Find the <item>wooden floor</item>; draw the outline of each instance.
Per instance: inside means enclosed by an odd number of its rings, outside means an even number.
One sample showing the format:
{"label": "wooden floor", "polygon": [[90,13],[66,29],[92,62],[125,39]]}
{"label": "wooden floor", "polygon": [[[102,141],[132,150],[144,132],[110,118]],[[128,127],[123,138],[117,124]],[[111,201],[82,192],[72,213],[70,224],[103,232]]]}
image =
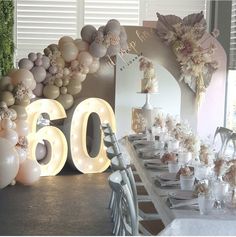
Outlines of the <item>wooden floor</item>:
{"label": "wooden floor", "polygon": [[65,174],[52,177],[42,177],[37,183],[32,186],[25,186],[18,184],[14,186],[10,186],[0,190],[0,235],[88,235],[112,235],[112,224],[110,218],[110,212],[107,208],[110,196],[110,189],[107,182],[108,172],[100,174],[83,174],[68,172]]}

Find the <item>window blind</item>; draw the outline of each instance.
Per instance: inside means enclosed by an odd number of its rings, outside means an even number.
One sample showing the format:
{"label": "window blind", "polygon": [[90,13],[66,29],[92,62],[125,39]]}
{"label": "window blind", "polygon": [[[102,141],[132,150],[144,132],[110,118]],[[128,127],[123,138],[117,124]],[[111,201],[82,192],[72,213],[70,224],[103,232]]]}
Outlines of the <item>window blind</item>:
{"label": "window blind", "polygon": [[74,39],[77,35],[77,0],[16,0],[16,44],[17,48],[16,53],[16,59],[18,60],[22,58],[27,56],[29,52],[43,52],[43,49],[50,44],[58,42],[59,38],[65,35],[72,36]]}
{"label": "window blind", "polygon": [[230,41],[230,45],[229,62],[229,69],[234,70],[236,70],[236,0],[232,0],[232,5],[231,22],[231,26]]}
{"label": "window blind", "polygon": [[142,20],[149,21],[156,21],[157,19],[156,12],[158,12],[163,15],[174,15],[178,16],[182,18],[188,15],[193,13],[197,13],[203,11],[203,12],[205,16],[206,10],[206,0],[174,0],[140,0],[142,5],[140,6],[143,10],[141,14],[142,14]]}
{"label": "window blind", "polygon": [[118,19],[122,26],[123,25],[139,25],[139,0],[84,0],[84,25],[90,24],[95,26],[97,29],[100,25],[101,26],[106,24],[108,20],[113,19]]}

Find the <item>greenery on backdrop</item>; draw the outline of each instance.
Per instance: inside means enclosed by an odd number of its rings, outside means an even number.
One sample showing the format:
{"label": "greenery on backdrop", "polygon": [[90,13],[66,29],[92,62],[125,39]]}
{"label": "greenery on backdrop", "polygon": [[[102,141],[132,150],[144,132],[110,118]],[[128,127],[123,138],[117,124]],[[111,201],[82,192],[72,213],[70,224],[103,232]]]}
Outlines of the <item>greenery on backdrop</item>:
{"label": "greenery on backdrop", "polygon": [[14,47],[13,35],[14,19],[14,4],[13,0],[0,0],[0,76],[6,75],[9,70],[13,68]]}

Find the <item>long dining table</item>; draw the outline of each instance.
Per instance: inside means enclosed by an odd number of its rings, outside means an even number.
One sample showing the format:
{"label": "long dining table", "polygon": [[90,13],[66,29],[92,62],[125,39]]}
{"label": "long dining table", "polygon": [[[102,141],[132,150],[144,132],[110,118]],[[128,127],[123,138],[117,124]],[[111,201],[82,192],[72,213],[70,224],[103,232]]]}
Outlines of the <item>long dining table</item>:
{"label": "long dining table", "polygon": [[204,215],[200,214],[199,209],[195,206],[183,206],[176,208],[171,208],[168,201],[168,198],[170,194],[180,190],[180,186],[164,187],[157,184],[156,177],[161,174],[166,173],[168,170],[159,169],[154,167],[148,168],[144,165],[151,161],[155,162],[159,157],[153,157],[149,159],[140,157],[140,156],[132,141],[129,140],[129,135],[120,140],[124,150],[129,157],[131,162],[135,167],[147,191],[165,226],[165,229],[159,234],[162,235],[199,235],[232,235],[230,236],[236,235],[236,209],[213,210],[208,214]]}

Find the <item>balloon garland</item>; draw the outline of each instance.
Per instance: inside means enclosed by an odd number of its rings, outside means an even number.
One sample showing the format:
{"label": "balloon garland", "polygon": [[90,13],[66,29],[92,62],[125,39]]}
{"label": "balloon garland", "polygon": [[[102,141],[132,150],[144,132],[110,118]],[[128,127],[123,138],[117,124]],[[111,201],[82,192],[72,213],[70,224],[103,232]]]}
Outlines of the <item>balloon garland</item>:
{"label": "balloon garland", "polygon": [[[13,69],[5,76],[1,78],[0,83],[0,149],[2,154],[0,158],[0,190],[11,183],[15,183],[14,179],[25,185],[30,185],[39,179],[40,175],[40,169],[39,164],[35,161],[27,159],[27,143],[28,125],[26,121],[27,115],[25,107],[30,104],[33,99],[42,98],[54,99],[61,103],[63,107],[67,110],[73,106],[74,98],[82,89],[82,83],[86,78],[87,74],[97,72],[100,66],[100,59],[104,57],[109,57],[114,56],[128,49],[127,36],[124,27],[120,25],[119,21],[113,19],[108,21],[105,26],[101,26],[98,30],[92,25],[87,25],[82,28],[81,33],[81,39],[74,39],[68,36],[64,36],[58,40],[58,44],[51,44],[44,49],[44,54],[31,52],[27,58],[22,58],[18,63],[18,69]],[[39,161],[46,153],[45,146],[39,142],[36,153],[39,153]]]}

